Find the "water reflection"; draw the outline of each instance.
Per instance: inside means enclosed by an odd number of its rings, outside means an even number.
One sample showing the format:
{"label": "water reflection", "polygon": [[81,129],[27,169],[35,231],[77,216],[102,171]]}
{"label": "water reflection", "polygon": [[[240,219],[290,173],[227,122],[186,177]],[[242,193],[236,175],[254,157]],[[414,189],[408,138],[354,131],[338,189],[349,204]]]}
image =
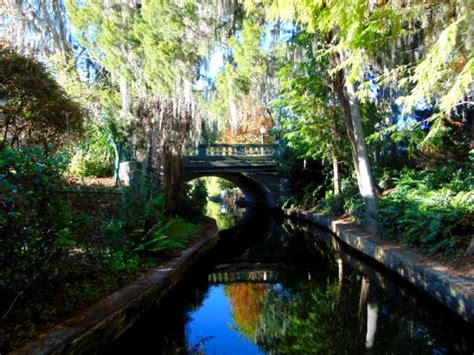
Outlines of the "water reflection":
{"label": "water reflection", "polygon": [[219,230],[223,230],[228,229],[234,226],[238,223],[239,219],[244,215],[245,209],[243,208],[238,208],[235,204],[233,199],[226,199],[219,202],[208,201],[207,206],[207,215],[215,219]]}
{"label": "water reflection", "polygon": [[257,325],[262,316],[267,293],[267,288],[265,284],[237,283],[239,284],[225,285],[225,295],[231,303],[233,320],[236,325],[240,333],[250,340],[254,341]]}
{"label": "water reflection", "polygon": [[244,199],[243,193],[233,184],[220,178],[212,177],[207,177],[201,179],[206,185],[208,192],[207,215],[215,219],[219,230],[224,230],[232,227],[237,224],[240,218],[242,218],[245,212],[245,208],[239,208],[235,202]]}
{"label": "water reflection", "polygon": [[[260,353],[258,347],[253,341],[242,336],[239,320],[233,318],[236,304],[232,303],[232,298],[229,299],[227,286],[219,285],[210,287],[207,293],[206,300],[200,308],[189,313],[189,319],[186,326],[186,340],[188,353],[197,353],[214,354],[223,353],[223,349],[227,349],[227,353],[238,354],[256,354]],[[216,313],[216,305],[219,309]],[[247,308],[244,306],[242,310]],[[232,344],[231,348],[228,347]]]}
{"label": "water reflection", "polygon": [[157,311],[120,341],[115,349],[126,350],[128,343],[134,351],[154,346],[154,353],[254,354],[263,353],[319,354],[345,353],[430,353],[434,354],[455,353],[472,353],[473,347],[472,341],[473,327],[457,318],[438,304],[366,262],[351,255],[329,235],[318,231],[305,231],[302,227],[289,224],[278,225],[270,222],[261,215],[222,233],[222,243],[212,264],[195,273],[170,300],[168,305]]}

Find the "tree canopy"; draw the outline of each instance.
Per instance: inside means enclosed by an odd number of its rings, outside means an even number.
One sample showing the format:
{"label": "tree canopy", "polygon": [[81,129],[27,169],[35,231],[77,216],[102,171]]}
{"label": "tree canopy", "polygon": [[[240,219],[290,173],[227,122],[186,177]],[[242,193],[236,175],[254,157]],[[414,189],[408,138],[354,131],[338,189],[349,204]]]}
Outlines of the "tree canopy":
{"label": "tree canopy", "polygon": [[0,149],[7,147],[16,147],[38,145],[48,150],[72,143],[77,138],[83,127],[83,113],[79,104],[72,100],[58,84],[54,78],[47,70],[44,65],[33,59],[25,57],[8,48],[0,48],[0,120],[1,124]]}
{"label": "tree canopy", "polygon": [[[473,144],[472,128],[473,84],[473,6],[469,0],[443,1],[411,1],[360,0],[282,1],[278,0],[210,1],[193,0],[99,1],[59,0],[49,3],[24,0],[11,5],[1,16],[9,44],[23,54],[34,54],[48,65],[68,95],[79,102],[88,119],[88,132],[103,132],[73,152],[76,163],[86,164],[86,159],[76,159],[94,151],[104,168],[113,160],[117,176],[119,160],[137,160],[158,178],[165,191],[170,208],[175,204],[173,196],[179,195],[182,184],[182,157],[184,149],[200,142],[254,143],[281,139],[286,155],[280,161],[282,173],[295,172],[298,163],[307,171],[307,160],[318,161],[327,180],[332,180],[334,197],[345,191],[356,191],[364,206],[367,225],[375,230],[380,196],[386,181],[380,182],[384,169],[401,168],[430,169],[446,157],[452,164],[467,161]],[[28,35],[22,37],[13,25],[19,19]],[[316,195],[320,198],[331,191],[325,184]],[[51,127],[61,120],[51,119]],[[360,201],[348,204],[359,207]]]}

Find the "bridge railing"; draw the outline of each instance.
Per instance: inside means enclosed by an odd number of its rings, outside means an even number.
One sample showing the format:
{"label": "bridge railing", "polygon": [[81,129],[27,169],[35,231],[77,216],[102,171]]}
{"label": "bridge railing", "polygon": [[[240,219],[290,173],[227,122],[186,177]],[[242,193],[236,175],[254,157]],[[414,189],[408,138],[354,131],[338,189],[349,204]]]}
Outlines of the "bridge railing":
{"label": "bridge railing", "polygon": [[219,156],[266,156],[266,157],[278,155],[279,153],[279,144],[211,144],[209,145],[199,145],[196,150],[195,155],[199,157],[206,157],[211,156],[215,157]]}

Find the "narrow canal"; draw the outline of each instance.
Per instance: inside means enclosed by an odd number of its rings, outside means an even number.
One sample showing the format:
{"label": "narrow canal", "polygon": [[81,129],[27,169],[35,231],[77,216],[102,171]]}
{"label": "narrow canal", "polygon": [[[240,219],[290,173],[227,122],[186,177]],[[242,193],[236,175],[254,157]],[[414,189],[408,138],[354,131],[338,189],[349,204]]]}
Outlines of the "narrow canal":
{"label": "narrow canal", "polygon": [[[278,220],[267,214],[248,211],[242,220],[234,227],[221,231],[221,242],[213,254],[188,276],[160,308],[150,313],[135,327],[104,352],[169,354],[174,353],[207,354],[272,354],[281,353],[304,354],[346,354],[368,353],[399,354],[430,354],[473,353],[473,326],[463,321],[439,304],[392,275],[337,243],[330,234],[311,226]],[[226,224],[232,223],[227,216]]]}

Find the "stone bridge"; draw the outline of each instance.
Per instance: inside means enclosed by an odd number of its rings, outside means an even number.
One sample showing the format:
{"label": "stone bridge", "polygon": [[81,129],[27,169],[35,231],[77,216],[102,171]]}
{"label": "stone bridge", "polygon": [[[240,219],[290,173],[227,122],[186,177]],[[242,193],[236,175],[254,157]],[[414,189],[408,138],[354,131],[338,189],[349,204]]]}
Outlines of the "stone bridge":
{"label": "stone bridge", "polygon": [[277,171],[277,167],[275,158],[279,153],[279,144],[212,144],[210,145],[199,145],[194,153],[185,156],[184,161],[184,176],[186,181],[208,176],[214,176],[222,178],[231,182],[241,189],[250,205],[258,206],[275,207],[281,195],[281,178]]}

